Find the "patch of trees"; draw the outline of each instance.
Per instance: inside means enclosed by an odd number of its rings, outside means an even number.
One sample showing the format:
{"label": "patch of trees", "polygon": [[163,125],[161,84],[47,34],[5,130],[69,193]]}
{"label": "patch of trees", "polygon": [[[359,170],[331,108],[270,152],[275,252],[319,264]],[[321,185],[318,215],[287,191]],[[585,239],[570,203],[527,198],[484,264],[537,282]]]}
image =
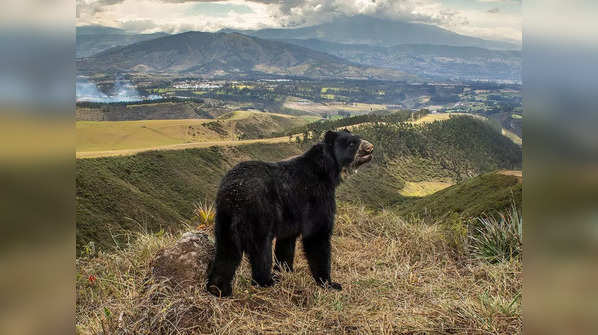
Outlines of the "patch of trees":
{"label": "patch of trees", "polygon": [[497,169],[520,169],[522,162],[522,153],[521,148],[499,132],[496,128],[484,121],[464,116],[457,116],[445,121],[437,121],[429,124],[417,125],[406,123],[376,123],[356,128],[354,132],[371,142],[375,147],[375,154],[378,162],[388,161],[396,157],[413,156],[431,159],[440,163],[443,168],[453,172],[457,179],[474,176],[481,171],[489,171]]}
{"label": "patch of trees", "polygon": [[151,99],[136,101],[130,101],[108,102],[93,102],[81,101],[76,103],[76,107],[89,108],[100,108],[108,106],[118,106],[139,105],[151,103],[156,103],[179,102],[190,102],[203,103],[205,99],[197,98],[191,98],[168,97],[166,98],[155,99]]}
{"label": "patch of trees", "polygon": [[414,112],[407,110],[385,113],[380,113],[378,112],[332,120],[322,120],[308,124],[304,126],[290,129],[282,133],[274,134],[278,136],[292,135],[302,133],[304,142],[315,142],[319,141],[322,135],[328,130],[333,130],[357,125],[365,123],[388,123],[392,124],[399,123],[410,120],[415,120],[429,113],[427,110],[422,110]]}

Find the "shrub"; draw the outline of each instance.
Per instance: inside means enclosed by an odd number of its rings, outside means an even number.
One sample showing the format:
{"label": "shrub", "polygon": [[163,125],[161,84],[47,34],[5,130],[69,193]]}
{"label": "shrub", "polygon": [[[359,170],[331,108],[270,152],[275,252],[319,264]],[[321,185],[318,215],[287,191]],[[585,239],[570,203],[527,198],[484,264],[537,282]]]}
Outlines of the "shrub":
{"label": "shrub", "polygon": [[470,238],[471,249],[474,255],[491,263],[497,263],[506,260],[519,257],[522,249],[522,217],[517,207],[513,204],[510,211],[505,215],[502,213],[498,213],[498,217],[492,216],[484,216],[476,218],[478,225],[473,231],[473,235]]}
{"label": "shrub", "polygon": [[467,223],[460,215],[456,213],[452,213],[447,220],[442,223],[442,227],[444,232],[445,237],[449,246],[459,254],[463,254],[467,250],[468,234],[468,227]]}
{"label": "shrub", "polygon": [[198,228],[213,226],[216,212],[215,207],[213,203],[206,200],[207,201],[202,201],[194,204],[194,208],[193,213],[194,217],[193,222],[196,223]]}

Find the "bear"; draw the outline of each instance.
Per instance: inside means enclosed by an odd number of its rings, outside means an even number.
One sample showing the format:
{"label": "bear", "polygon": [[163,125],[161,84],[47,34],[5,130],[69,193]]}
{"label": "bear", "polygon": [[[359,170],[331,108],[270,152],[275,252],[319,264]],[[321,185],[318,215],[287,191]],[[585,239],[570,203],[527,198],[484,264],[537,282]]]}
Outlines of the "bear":
{"label": "bear", "polygon": [[207,291],[216,296],[225,297],[232,295],[232,280],[244,253],[248,256],[251,267],[253,285],[268,287],[276,283],[272,273],[272,243],[276,238],[275,253],[276,258],[275,271],[293,271],[293,264],[296,240],[301,235],[304,253],[313,277],[319,286],[341,290],[342,285],[331,280],[331,238],[336,210],[335,189],[341,183],[343,171],[355,171],[360,166],[370,161],[373,156],[373,145],[346,130],[339,131],[327,131],[322,141],[314,145],[302,155],[274,163],[250,161],[240,163],[228,171],[221,181],[216,199],[215,233],[215,256],[208,269]]}

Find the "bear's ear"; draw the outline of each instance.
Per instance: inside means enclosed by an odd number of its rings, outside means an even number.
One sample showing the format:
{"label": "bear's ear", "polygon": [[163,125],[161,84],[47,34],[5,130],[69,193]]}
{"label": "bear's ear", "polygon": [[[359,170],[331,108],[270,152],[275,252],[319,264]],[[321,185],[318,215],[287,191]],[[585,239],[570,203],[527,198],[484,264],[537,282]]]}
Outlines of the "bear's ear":
{"label": "bear's ear", "polygon": [[330,130],[326,132],[324,138],[324,143],[331,145],[334,145],[335,138],[339,135],[335,132]]}
{"label": "bear's ear", "polygon": [[350,131],[346,128],[344,128],[343,131],[350,134]]}

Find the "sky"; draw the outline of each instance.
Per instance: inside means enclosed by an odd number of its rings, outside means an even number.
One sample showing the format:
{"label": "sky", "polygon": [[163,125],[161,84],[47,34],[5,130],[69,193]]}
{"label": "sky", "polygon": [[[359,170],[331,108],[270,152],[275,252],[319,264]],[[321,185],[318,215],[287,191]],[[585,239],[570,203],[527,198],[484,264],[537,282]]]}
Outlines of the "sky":
{"label": "sky", "polygon": [[223,1],[207,0],[76,0],[77,8],[77,25],[101,25],[122,28],[133,32],[148,33],[163,31],[170,33],[175,33],[193,30],[200,31],[216,31],[223,28],[246,29],[278,28],[308,26],[329,21],[339,16],[348,16],[362,14],[394,20],[431,24],[465,35],[487,39],[521,43],[522,36],[521,19],[521,0],[252,0],[248,1],[234,0]]}

